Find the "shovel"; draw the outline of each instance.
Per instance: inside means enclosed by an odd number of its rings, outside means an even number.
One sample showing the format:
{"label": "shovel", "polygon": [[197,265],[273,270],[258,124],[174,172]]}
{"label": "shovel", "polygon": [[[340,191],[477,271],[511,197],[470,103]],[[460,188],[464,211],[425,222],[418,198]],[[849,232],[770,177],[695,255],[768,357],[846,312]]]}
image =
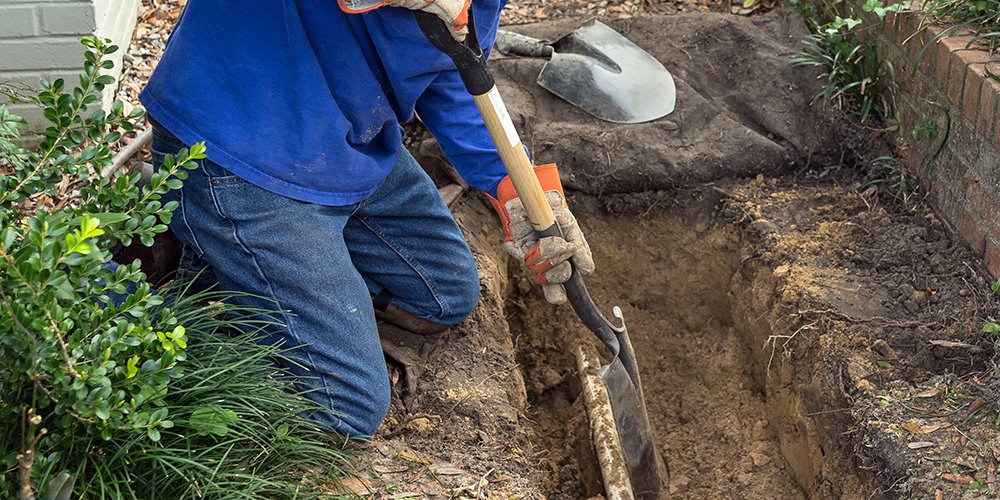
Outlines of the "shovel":
{"label": "shovel", "polygon": [[659,61],[613,29],[596,20],[590,20],[575,31],[551,43],[513,32],[499,31],[494,45],[501,53],[533,57],[551,57],[542,69],[537,79],[539,85],[570,103],[603,120],[619,123],[641,123],[662,117],[674,111],[676,93],[674,82],[670,74]]}
{"label": "shovel", "polygon": [[[574,268],[570,279],[565,283],[568,299],[580,319],[612,352],[612,360],[600,369],[600,376],[608,390],[615,422],[629,469],[629,477],[635,497],[643,499],[656,498],[666,480],[665,468],[656,453],[633,351],[620,309],[613,310],[621,326],[612,325],[597,308],[590,296],[579,272]],[[453,60],[467,90],[472,96],[511,179],[515,189],[539,238],[562,235],[521,141],[498,91],[478,42],[472,8],[468,11],[469,33],[464,43],[455,41],[446,25],[436,15],[414,10],[417,23],[430,42]]]}

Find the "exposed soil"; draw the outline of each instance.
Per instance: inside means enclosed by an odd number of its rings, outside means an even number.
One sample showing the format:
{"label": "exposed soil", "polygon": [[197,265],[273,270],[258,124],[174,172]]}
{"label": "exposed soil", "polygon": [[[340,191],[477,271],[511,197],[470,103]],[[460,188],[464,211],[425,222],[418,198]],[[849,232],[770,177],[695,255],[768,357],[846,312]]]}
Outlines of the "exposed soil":
{"label": "exposed soil", "polygon": [[[559,162],[567,188],[594,194],[629,193],[672,188],[729,177],[752,176],[762,172],[777,173],[793,167],[832,165],[841,161],[843,139],[829,115],[811,103],[818,90],[815,72],[790,67],[782,55],[795,49],[796,36],[806,31],[802,19],[784,10],[753,19],[714,13],[690,13],[606,21],[609,25],[657,58],[673,75],[677,90],[676,110],[667,117],[647,123],[614,127],[549,94],[534,82],[545,61],[537,58],[496,58],[491,65],[522,138],[538,163]],[[576,29],[582,19],[566,19],[549,23],[512,27],[516,31],[542,38],[555,38]]]}
{"label": "exposed soil", "polygon": [[[937,388],[944,373],[975,373],[982,389],[941,401],[941,412],[967,412],[977,398],[991,397],[990,343],[978,333],[984,317],[997,309],[975,260],[925,208],[887,208],[857,195],[861,174],[851,167],[857,156],[885,146],[843,124],[811,103],[816,84],[809,73],[787,68],[781,58],[801,25],[781,11],[754,20],[708,14],[609,21],[664,62],[678,81],[678,108],[667,118],[635,126],[609,126],[550,96],[532,83],[542,62],[502,57],[492,65],[511,112],[539,162],[558,161],[574,208],[594,249],[599,271],[587,283],[600,307],[622,306],[635,345],[657,443],[670,471],[669,495],[676,498],[812,498],[933,497],[935,489],[959,495],[976,467],[976,487],[990,492],[996,464],[992,456],[974,459],[936,443],[936,469],[926,465],[928,452],[906,446],[918,437],[951,427],[907,405],[893,406],[885,401],[910,401],[929,384]],[[422,385],[419,408],[397,406],[386,427],[390,451],[403,439],[413,449],[465,467],[467,481],[485,476],[480,494],[574,499],[603,496],[572,352],[580,342],[598,345],[568,309],[546,304],[522,268],[498,253],[496,223],[478,195],[466,195],[455,210],[480,261],[486,299],[474,317],[440,348]],[[416,132],[410,145],[441,186],[456,180],[430,139]],[[517,28],[535,36],[553,36],[576,20]],[[980,449],[991,441],[988,427],[965,426]],[[993,402],[979,415],[997,415]],[[491,484],[490,471],[506,478]]]}
{"label": "exposed soil", "polygon": [[[736,227],[715,218],[715,198],[697,201],[677,211],[654,210],[638,218],[639,213],[609,215],[593,199],[577,197],[572,201],[575,211],[582,216],[602,270],[587,282],[601,304],[621,306],[635,347],[647,397],[647,407],[657,442],[671,474],[670,491],[674,498],[805,498],[779,449],[775,425],[769,422],[763,390],[754,377],[752,355],[735,330],[728,295],[729,283],[740,263],[742,242]],[[569,315],[532,294],[524,298],[523,337],[531,346],[524,356],[527,373],[545,373],[557,366],[570,368],[561,377],[548,376],[553,381],[576,378],[567,344],[590,340],[590,334]],[[599,493],[565,483],[552,485],[552,493],[559,498],[580,498]],[[529,395],[539,400],[552,399],[546,386],[529,383]],[[558,459],[571,464],[580,455],[570,454]],[[532,411],[543,414],[551,410],[542,406]]]}
{"label": "exposed soil", "polygon": [[[786,66],[782,54],[792,51],[802,21],[781,10],[750,19],[714,13],[651,15],[686,10],[728,10],[730,2],[611,1],[515,2],[504,15],[507,22],[601,12],[611,25],[663,62],[678,83],[677,109],[671,116],[645,124],[621,127],[596,120],[534,85],[542,60],[495,57],[492,66],[512,116],[537,163],[558,162],[574,208],[594,251],[598,269],[587,283],[602,310],[621,305],[636,349],[658,446],[670,470],[669,495],[676,498],[921,498],[995,495],[1000,440],[996,434],[998,384],[992,339],[980,333],[984,319],[1000,309],[976,260],[925,207],[887,207],[858,196],[857,156],[886,146],[852,130],[812,102],[818,86],[814,73]],[[497,220],[482,195],[467,191],[452,208],[476,256],[482,280],[482,301],[474,314],[433,349],[413,395],[402,399],[399,366],[392,365],[395,392],[391,411],[367,453],[361,454],[359,478],[346,486],[361,494],[383,498],[591,498],[604,497],[572,352],[578,343],[598,344],[567,308],[548,305],[522,268],[502,254]],[[407,144],[441,186],[457,181],[432,139],[413,127]],[[122,94],[133,98],[166,35],[134,49]],[[145,0],[144,27],[168,24],[182,2]],[[580,25],[579,17],[514,28],[535,36],[555,38]]]}

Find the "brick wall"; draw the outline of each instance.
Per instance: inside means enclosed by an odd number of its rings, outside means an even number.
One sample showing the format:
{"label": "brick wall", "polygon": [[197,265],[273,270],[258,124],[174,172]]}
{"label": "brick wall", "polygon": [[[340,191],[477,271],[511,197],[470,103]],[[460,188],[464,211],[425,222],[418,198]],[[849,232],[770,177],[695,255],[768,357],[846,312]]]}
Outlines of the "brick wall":
{"label": "brick wall", "polygon": [[[109,73],[117,78],[120,73],[122,58],[135,26],[139,0],[0,0],[0,82],[17,82],[37,87],[40,79],[65,78],[68,87],[78,80],[76,76],[82,68],[84,47],[78,42],[81,37],[94,34],[111,39],[122,48],[113,58],[116,67]],[[12,111],[27,118],[36,132],[45,127],[39,110],[29,104],[12,104]],[[105,93],[105,105],[109,105],[115,89],[109,87]],[[0,103],[7,103],[6,98],[0,96]]]}
{"label": "brick wall", "polygon": [[[946,224],[974,250],[994,277],[1000,277],[1000,124],[996,118],[1000,99],[1000,82],[986,76],[987,69],[1000,76],[1000,55],[990,55],[987,51],[965,48],[971,37],[969,29],[935,41],[942,28],[921,26],[919,16],[913,12],[889,16],[874,37],[880,54],[893,64],[901,88],[895,98],[896,105],[902,116],[901,136],[908,141],[902,153],[914,171],[920,171],[940,147],[937,159],[931,162],[928,178],[932,205]],[[913,139],[909,133],[926,118],[936,121],[942,133],[937,139]],[[950,134],[944,142],[943,131],[950,120]],[[874,26],[878,19],[872,15],[864,20]],[[914,77],[912,71],[920,60]]]}

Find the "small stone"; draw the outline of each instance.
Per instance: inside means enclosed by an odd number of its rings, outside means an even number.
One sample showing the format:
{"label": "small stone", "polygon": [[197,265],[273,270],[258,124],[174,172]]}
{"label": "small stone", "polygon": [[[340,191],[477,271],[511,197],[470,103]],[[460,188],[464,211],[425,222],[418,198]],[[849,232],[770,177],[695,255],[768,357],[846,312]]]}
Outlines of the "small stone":
{"label": "small stone", "polygon": [[680,474],[682,475],[672,477],[670,478],[669,489],[670,494],[679,494],[683,493],[687,491],[690,480],[686,475]]}
{"label": "small stone", "polygon": [[766,219],[761,218],[752,222],[751,225],[759,230],[762,234],[766,235],[775,234],[779,232],[779,227],[774,223]]}
{"label": "small stone", "polygon": [[786,265],[787,264],[783,264],[776,267],[773,272],[774,277],[778,278],[782,278],[786,276],[790,273],[790,266]]}
{"label": "small stone", "polygon": [[436,427],[430,419],[424,417],[420,417],[414,419],[410,421],[407,427],[418,433],[428,433],[436,428]]}
{"label": "small stone", "polygon": [[876,388],[873,383],[872,383],[866,379],[861,379],[855,383],[856,388],[868,393],[874,393],[876,390]]}
{"label": "small stone", "polygon": [[910,313],[915,313],[919,311],[919,305],[915,301],[911,300],[906,300],[903,304],[905,309]]}
{"label": "small stone", "polygon": [[889,360],[894,360],[898,358],[898,354],[896,352],[885,340],[881,339],[876,339],[872,345],[872,349],[877,353],[884,359]]}
{"label": "small stone", "polygon": [[663,129],[669,131],[678,130],[679,126],[676,122],[669,120],[664,120],[658,125]]}
{"label": "small stone", "polygon": [[856,361],[852,361],[848,363],[847,369],[849,377],[854,381],[858,381],[866,378],[874,372],[869,366],[864,366],[860,363]]}
{"label": "small stone", "polygon": [[771,462],[771,458],[769,455],[756,451],[750,452],[750,456],[755,466],[760,467],[767,465]]}

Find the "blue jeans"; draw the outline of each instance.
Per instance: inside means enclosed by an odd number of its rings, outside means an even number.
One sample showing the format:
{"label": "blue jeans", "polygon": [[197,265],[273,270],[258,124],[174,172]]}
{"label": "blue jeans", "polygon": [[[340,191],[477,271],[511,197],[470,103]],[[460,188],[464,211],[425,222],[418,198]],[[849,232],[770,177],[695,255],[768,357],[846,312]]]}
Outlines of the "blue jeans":
{"label": "blue jeans", "polygon": [[[210,160],[201,160],[180,189],[169,193],[164,199],[180,203],[169,226],[186,247],[180,275],[184,276],[197,261],[206,262],[222,290],[244,292],[231,300],[239,305],[278,311],[283,325],[271,328],[264,339],[295,348],[288,353],[302,366],[288,366],[308,396],[332,412],[314,415],[319,423],[349,437],[372,436],[388,410],[390,391],[388,375],[379,339],[371,296],[391,297],[391,304],[411,314],[438,324],[455,324],[467,317],[478,303],[479,281],[473,258],[459,228],[428,176],[404,148],[389,176],[370,198],[349,206],[322,206],[279,196],[249,183]],[[156,128],[152,146],[155,165],[185,145],[164,130]]]}

